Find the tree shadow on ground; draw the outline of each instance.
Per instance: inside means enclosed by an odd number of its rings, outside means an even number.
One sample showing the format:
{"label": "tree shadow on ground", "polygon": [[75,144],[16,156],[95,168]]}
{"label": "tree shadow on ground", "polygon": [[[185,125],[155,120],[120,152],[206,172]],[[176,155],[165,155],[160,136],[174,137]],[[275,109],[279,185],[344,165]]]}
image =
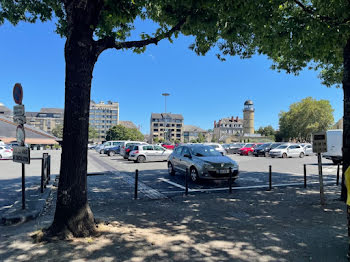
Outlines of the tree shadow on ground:
{"label": "tree shadow on ground", "polygon": [[[108,175],[89,177],[89,196],[91,207],[96,217],[107,222],[99,225],[100,237],[48,243],[33,243],[26,233],[30,231],[29,229],[21,235],[8,238],[2,237],[0,244],[0,261],[24,260],[37,261],[71,261],[80,259],[86,261],[250,261],[347,261],[345,256],[347,247],[345,206],[342,202],[328,200],[326,207],[322,208],[319,204],[319,195],[316,187],[306,189],[298,188],[283,188],[270,191],[239,191],[230,195],[226,193],[213,193],[182,195],[160,200],[147,200],[141,195],[142,200],[133,201],[129,196],[130,186],[121,177]],[[334,194],[340,188],[334,186],[326,187],[327,195]]]}

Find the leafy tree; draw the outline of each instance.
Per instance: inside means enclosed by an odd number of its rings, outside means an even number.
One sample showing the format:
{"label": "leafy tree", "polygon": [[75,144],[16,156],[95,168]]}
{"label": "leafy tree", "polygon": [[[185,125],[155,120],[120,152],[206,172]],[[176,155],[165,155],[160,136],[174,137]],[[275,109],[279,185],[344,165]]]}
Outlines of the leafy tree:
{"label": "leafy tree", "polygon": [[262,135],[263,136],[273,136],[275,135],[275,131],[273,127],[270,125],[269,125],[265,127],[261,127],[255,132]]}
{"label": "leafy tree", "polygon": [[106,140],[125,140],[142,141],[144,140],[144,136],[143,135],[138,129],[134,128],[128,128],[121,125],[118,125],[114,126],[108,130],[106,136]]}
{"label": "leafy tree", "polygon": [[153,143],[159,143],[159,138],[157,137],[153,139]]}
{"label": "leafy tree", "polygon": [[52,130],[52,134],[57,137],[60,138],[64,137],[63,136],[63,127],[62,125],[58,125],[53,129]]}
{"label": "leafy tree", "polygon": [[204,143],[206,141],[205,137],[201,132],[198,136],[197,141],[199,143]]}
{"label": "leafy tree", "polygon": [[307,141],[311,141],[311,137],[312,133],[326,130],[330,128],[334,121],[333,114],[333,110],[328,100],[320,100],[318,101],[310,97],[307,97],[299,102],[292,104],[288,112],[281,112],[280,115],[279,126],[280,124],[280,131],[284,138],[288,140],[290,139],[294,139],[302,142]]}
{"label": "leafy tree", "polygon": [[98,134],[97,130],[93,127],[89,126],[89,140],[93,140],[97,138],[98,138]]}

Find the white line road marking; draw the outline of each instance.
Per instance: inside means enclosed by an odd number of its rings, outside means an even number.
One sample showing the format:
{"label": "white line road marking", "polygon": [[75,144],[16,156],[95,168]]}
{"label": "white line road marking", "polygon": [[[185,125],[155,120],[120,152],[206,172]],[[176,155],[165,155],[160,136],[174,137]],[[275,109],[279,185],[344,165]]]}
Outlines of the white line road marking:
{"label": "white line road marking", "polygon": [[[225,191],[229,190],[229,186],[224,188],[220,188],[198,189],[192,189],[188,188],[189,192],[201,192],[220,191]],[[254,189],[259,188],[267,188],[270,186],[266,185],[258,185],[256,186],[234,187],[231,188],[234,190]],[[290,183],[288,184],[278,184],[272,185],[272,188],[280,187],[295,186],[302,186],[305,184],[303,183]],[[185,187],[180,185],[176,183],[163,178],[158,179],[162,181],[170,184],[185,190]],[[185,191],[165,191],[160,193],[163,193],[161,194],[178,193],[182,193]],[[337,181],[335,180],[331,180],[327,181],[323,181],[325,185],[329,184],[333,184]],[[308,182],[307,185],[314,184],[319,184],[319,182]]]}
{"label": "white line road marking", "polygon": [[[162,181],[174,186],[185,190],[185,187],[181,185],[176,183],[164,178],[158,178],[158,180]],[[189,189],[190,192],[192,189]]]}

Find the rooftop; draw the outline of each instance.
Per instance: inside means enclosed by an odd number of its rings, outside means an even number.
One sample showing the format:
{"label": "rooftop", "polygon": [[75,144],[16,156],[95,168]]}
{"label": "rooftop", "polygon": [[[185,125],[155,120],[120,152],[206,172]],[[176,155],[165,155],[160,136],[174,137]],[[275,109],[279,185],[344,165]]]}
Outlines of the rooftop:
{"label": "rooftop", "polygon": [[184,119],[182,115],[180,114],[163,113],[152,113],[151,116],[151,118],[159,119],[168,118],[179,119],[183,120]]}

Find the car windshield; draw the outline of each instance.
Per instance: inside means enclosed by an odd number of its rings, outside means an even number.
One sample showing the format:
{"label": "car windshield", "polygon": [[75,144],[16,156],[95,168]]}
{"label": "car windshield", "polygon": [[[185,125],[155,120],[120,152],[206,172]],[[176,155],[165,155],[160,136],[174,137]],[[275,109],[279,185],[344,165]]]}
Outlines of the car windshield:
{"label": "car windshield", "polygon": [[249,148],[254,146],[254,144],[247,144],[243,147]]}
{"label": "car windshield", "polygon": [[277,148],[277,147],[281,145],[282,144],[272,144],[271,147],[271,149]]}
{"label": "car windshield", "polygon": [[288,145],[281,145],[276,148],[277,149],[284,149],[288,147]]}
{"label": "car windshield", "polygon": [[222,154],[214,149],[212,146],[198,146],[194,147],[191,147],[190,150],[192,155],[199,157],[216,156],[222,156]]}

